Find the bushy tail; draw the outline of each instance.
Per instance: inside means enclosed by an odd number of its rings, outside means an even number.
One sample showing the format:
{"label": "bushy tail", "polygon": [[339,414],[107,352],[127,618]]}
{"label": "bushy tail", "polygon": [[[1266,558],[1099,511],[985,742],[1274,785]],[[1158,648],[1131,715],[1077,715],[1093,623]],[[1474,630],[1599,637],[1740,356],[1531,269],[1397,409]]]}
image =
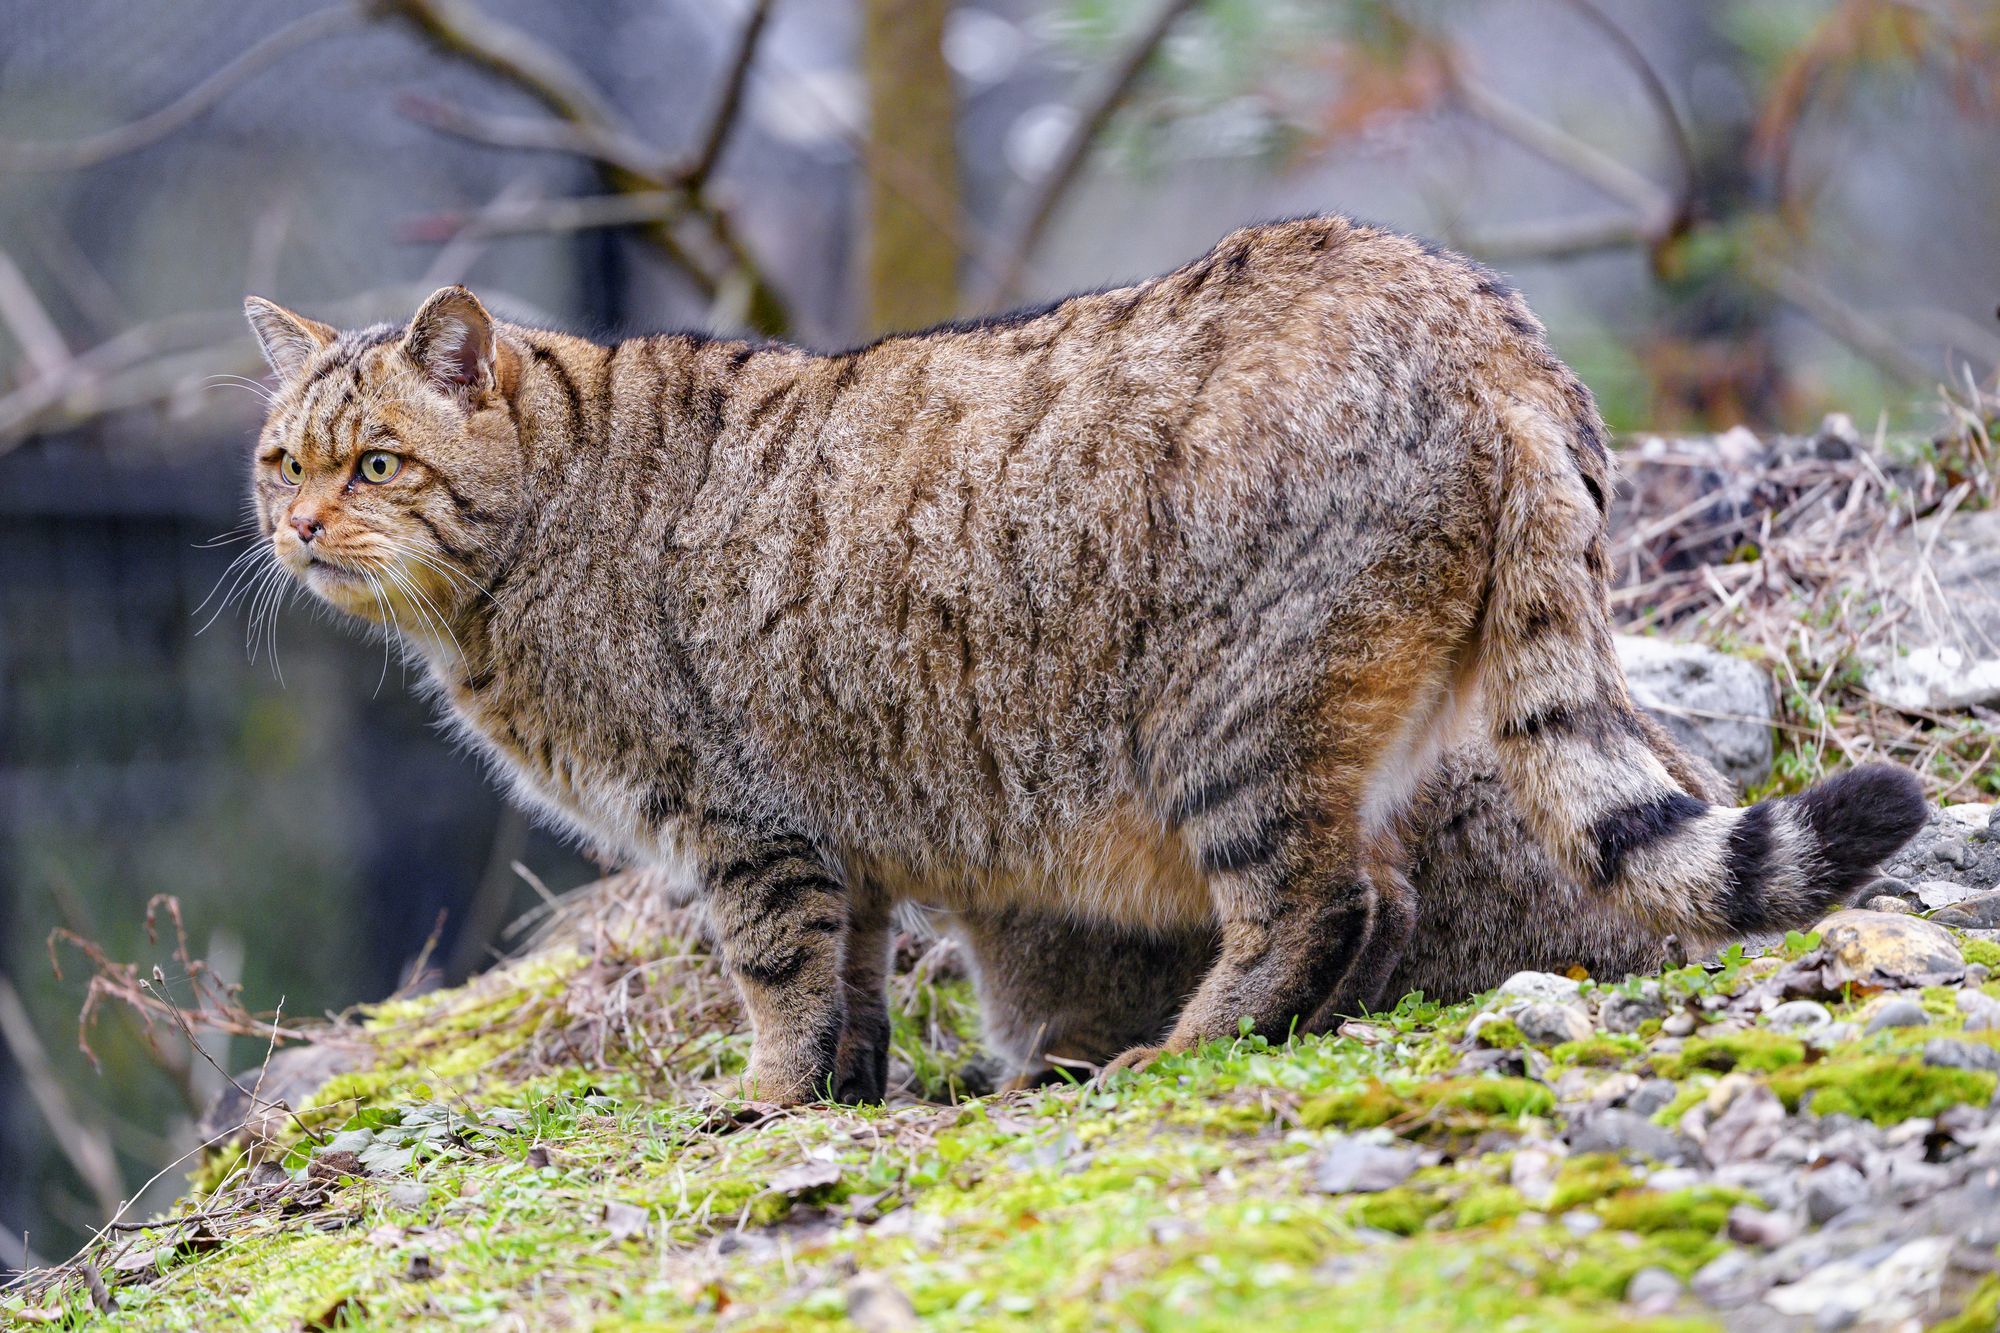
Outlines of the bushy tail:
{"label": "bushy tail", "polygon": [[1577,420],[1564,396],[1552,394],[1547,405],[1513,399],[1502,407],[1502,477],[1490,592],[1480,648],[1480,677],[1502,776],[1531,828],[1563,868],[1661,930],[1712,935],[1719,920],[1738,932],[1794,925],[1844,901],[1923,824],[1928,810],[1915,776],[1890,765],[1869,765],[1838,775],[1801,794],[1740,809],[1708,803],[1676,778],[1632,703],[1610,638],[1605,511],[1613,477],[1593,419]]}

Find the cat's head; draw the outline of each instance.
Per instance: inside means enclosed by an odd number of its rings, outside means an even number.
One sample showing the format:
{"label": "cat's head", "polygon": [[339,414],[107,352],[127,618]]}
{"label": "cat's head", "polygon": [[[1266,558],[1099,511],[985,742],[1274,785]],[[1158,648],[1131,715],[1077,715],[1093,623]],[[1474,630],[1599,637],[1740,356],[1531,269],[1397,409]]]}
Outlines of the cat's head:
{"label": "cat's head", "polygon": [[368,620],[437,638],[494,573],[523,509],[523,453],[508,399],[518,378],[518,360],[477,298],[463,287],[448,287],[430,297],[405,328],[386,325],[346,334],[252,295],[244,307],[278,383],[254,453],[254,508],[277,562],[327,604]]}

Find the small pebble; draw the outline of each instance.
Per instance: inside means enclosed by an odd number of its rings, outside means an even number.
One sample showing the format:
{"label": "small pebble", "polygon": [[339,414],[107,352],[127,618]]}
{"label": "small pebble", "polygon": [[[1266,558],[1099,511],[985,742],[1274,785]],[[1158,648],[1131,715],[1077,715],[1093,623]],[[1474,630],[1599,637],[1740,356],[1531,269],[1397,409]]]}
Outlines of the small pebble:
{"label": "small pebble", "polygon": [[1871,1034],[1894,1028],[1926,1026],[1933,1020],[1920,1003],[1912,1000],[1896,998],[1882,1005],[1869,1020],[1865,1032]]}
{"label": "small pebble", "polygon": [[1590,1234],[1602,1228],[1603,1220],[1591,1212],[1579,1210],[1572,1210],[1561,1215],[1560,1221],[1564,1228],[1573,1235],[1580,1237]]}
{"label": "small pebble", "polygon": [[1729,1210],[1727,1231],[1729,1238],[1742,1244],[1754,1245],[1764,1249],[1775,1249],[1791,1242],[1801,1233],[1802,1227],[1796,1215],[1791,1212],[1761,1209],[1748,1204],[1737,1204]]}
{"label": "small pebble", "polygon": [[1662,1024],[1661,1031],[1668,1036],[1677,1037],[1685,1037],[1693,1033],[1696,1027],[1696,1018],[1690,1013],[1682,1009],[1667,1017]]}
{"label": "small pebble", "polygon": [[1972,987],[1977,987],[1985,985],[1991,977],[1991,970],[1987,965],[1980,963],[1969,963],[1966,968],[1965,985]]}
{"label": "small pebble", "polygon": [[1678,1093],[1678,1087],[1671,1079],[1653,1078],[1643,1082],[1627,1096],[1624,1102],[1625,1108],[1641,1116],[1650,1117],[1673,1102]]}
{"label": "small pebble", "polygon": [[2000,1049],[1984,1044],[1945,1038],[1935,1038],[1925,1044],[1922,1054],[1923,1063],[1930,1066],[1989,1072],[2000,1072]]}
{"label": "small pebble", "polygon": [[1780,1004],[1764,1013],[1762,1020],[1767,1027],[1777,1031],[1801,1035],[1807,1032],[1827,1027],[1833,1020],[1830,1010],[1823,1004],[1810,1000],[1795,1000]]}
{"label": "small pebble", "polygon": [[1629,1280],[1625,1293],[1625,1301],[1642,1314],[1660,1314],[1671,1308],[1679,1298],[1683,1289],[1681,1281],[1671,1271],[1655,1266],[1638,1269]]}
{"label": "small pebble", "polygon": [[1537,1046],[1554,1046],[1566,1042],[1587,1040],[1594,1033],[1589,1017],[1579,1006],[1570,1004],[1531,1003],[1516,1014],[1515,1021],[1524,1037]]}
{"label": "small pebble", "polygon": [[1866,900],[1865,907],[1869,910],[1889,913],[1914,914],[1915,908],[1903,898],[1886,895],[1879,895]]}

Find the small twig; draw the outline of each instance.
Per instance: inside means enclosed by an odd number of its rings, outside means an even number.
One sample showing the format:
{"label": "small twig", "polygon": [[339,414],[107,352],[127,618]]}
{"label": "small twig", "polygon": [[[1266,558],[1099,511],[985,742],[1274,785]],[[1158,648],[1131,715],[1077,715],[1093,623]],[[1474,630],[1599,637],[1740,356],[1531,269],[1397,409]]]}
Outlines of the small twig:
{"label": "small twig", "polygon": [[405,223],[401,233],[406,240],[432,242],[463,238],[487,238],[526,234],[554,234],[648,223],[669,224],[687,211],[688,197],[684,192],[644,191],[631,193],[575,198],[521,200],[496,205],[472,214],[444,212],[420,216]]}
{"label": "small twig", "polygon": [[326,1140],[310,1127],[283,1101],[264,1102],[210,1055],[201,1044],[176,1003],[168,992],[163,974],[159,968],[154,967],[152,983],[140,982],[141,986],[162,1002],[193,1050],[249,1101],[254,1111],[261,1105],[269,1109],[282,1109],[302,1132],[315,1143],[323,1146]]}
{"label": "small twig", "polygon": [[678,174],[679,183],[697,191],[705,185],[719,161],[737,120],[742,98],[761,38],[774,5],[774,0],[755,0],[742,30],[696,152]]}
{"label": "small twig", "polygon": [[1496,263],[1515,263],[1583,257],[1653,241],[1637,220],[1624,214],[1597,218],[1557,219],[1453,239],[1457,247]]}
{"label": "small twig", "polygon": [[1679,183],[1667,233],[1682,229],[1690,219],[1696,176],[1696,156],[1685,124],[1657,67],[1625,29],[1612,20],[1593,0],[1565,0],[1570,8],[1604,35],[1640,80],[1641,88],[1664,129]]}
{"label": "small twig", "polygon": [[1478,119],[1523,147],[1588,182],[1634,211],[1641,231],[1648,237],[1664,236],[1675,211],[1672,200],[1658,185],[1607,153],[1504,98],[1466,71],[1461,60],[1446,62],[1459,103]]}
{"label": "small twig", "polygon": [[1103,69],[1095,83],[1078,99],[1073,127],[1056,155],[1015,212],[1016,220],[1000,252],[999,268],[982,301],[989,309],[1016,300],[1024,268],[1099,137],[1131,94],[1155,53],[1176,24],[1200,0],[1158,0],[1116,60]]}
{"label": "small twig", "polygon": [[13,332],[31,372],[37,376],[55,374],[70,358],[70,353],[57,326],[10,255],[0,249],[0,322]]}
{"label": "small twig", "polygon": [[73,141],[0,143],[0,171],[40,172],[83,169],[96,166],[159,141],[209,110],[228,94],[284,56],[355,23],[360,16],[359,8],[344,3],[313,11],[281,27],[235,57],[173,102],[141,118]]}

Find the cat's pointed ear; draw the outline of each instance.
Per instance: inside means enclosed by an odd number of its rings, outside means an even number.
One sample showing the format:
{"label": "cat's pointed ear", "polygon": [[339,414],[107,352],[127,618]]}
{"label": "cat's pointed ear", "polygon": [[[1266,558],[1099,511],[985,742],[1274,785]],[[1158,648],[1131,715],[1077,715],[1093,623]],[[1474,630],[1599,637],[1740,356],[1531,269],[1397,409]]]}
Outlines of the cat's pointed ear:
{"label": "cat's pointed ear", "polygon": [[476,297],[462,285],[442,288],[426,300],[411,322],[403,346],[404,353],[439,387],[449,393],[478,395],[496,384],[496,341],[493,319]]}
{"label": "cat's pointed ear", "polygon": [[252,295],[245,298],[244,307],[245,314],[259,341],[263,357],[282,381],[294,377],[314,353],[331,344],[338,336],[337,330],[298,314],[261,297]]}

